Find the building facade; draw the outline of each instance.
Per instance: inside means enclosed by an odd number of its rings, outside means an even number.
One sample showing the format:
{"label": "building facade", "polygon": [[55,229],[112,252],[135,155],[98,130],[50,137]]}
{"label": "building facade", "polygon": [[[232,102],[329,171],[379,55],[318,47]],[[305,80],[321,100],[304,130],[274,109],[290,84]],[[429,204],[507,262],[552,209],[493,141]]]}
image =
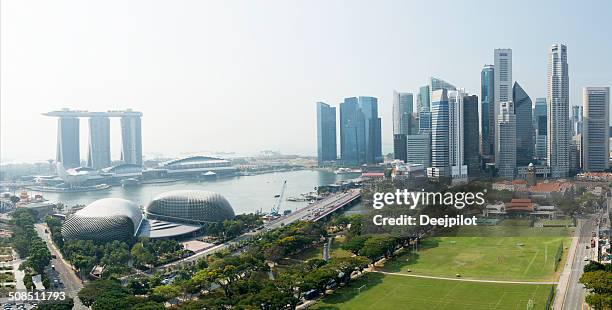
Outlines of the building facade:
{"label": "building facade", "polygon": [[472,177],[479,173],[481,165],[480,163],[479,148],[480,143],[479,138],[479,121],[478,100],[478,96],[474,95],[466,95],[463,99],[464,123],[463,129],[464,147],[464,161],[467,166],[468,176]]}
{"label": "building facade", "polygon": [[583,114],[582,149],[582,167],[585,172],[592,172],[603,171],[609,168],[609,111],[610,91],[610,87],[583,87]]}
{"label": "building facade", "polygon": [[[512,101],[512,49],[494,49],[494,93],[493,91],[494,98],[494,120],[497,122],[500,111],[501,102]],[[497,141],[496,132],[493,133],[494,139],[492,140]],[[493,157],[497,157],[495,153]]]}
{"label": "building facade", "polygon": [[317,154],[319,167],[328,163],[333,162],[337,159],[336,122],[336,108],[322,102],[317,102]]}
{"label": "building facade", "polygon": [[449,103],[447,91],[446,89],[441,89],[433,92],[431,96],[431,168],[428,168],[428,176],[433,177],[446,177],[450,176],[449,142]]}
{"label": "building facade", "polygon": [[409,164],[420,164],[426,167],[430,167],[431,163],[431,142],[429,133],[424,133],[420,134],[410,135],[405,136],[407,149],[406,148],[407,159],[405,162]]}
{"label": "building facade", "polygon": [[340,133],[341,159],[343,164],[348,165],[360,165],[366,162],[366,146],[365,137],[366,133],[365,124],[365,117],[360,108],[359,109],[358,98],[354,97],[350,97],[345,99],[340,105]]}
{"label": "building facade", "polygon": [[516,122],[516,140],[517,162],[517,166],[526,166],[532,163],[534,154],[533,129],[532,102],[530,98],[521,86],[516,81],[513,86],[513,99]]}
{"label": "building facade", "polygon": [[539,162],[545,162],[547,156],[546,152],[547,148],[547,109],[546,98],[536,98],[534,109],[534,122],[535,134],[534,132],[535,140],[535,156]]}
{"label": "building facade", "polygon": [[57,155],[56,161],[61,163],[66,168],[74,168],[80,166],[80,155],[79,132],[79,118],[73,117],[58,117]]}
{"label": "building facade", "polygon": [[394,145],[394,158],[401,160],[406,161],[405,150],[406,149],[405,138],[399,137],[403,135],[404,136],[412,133],[412,129],[416,122],[413,116],[413,96],[411,93],[399,92],[394,91],[393,96],[393,123]]}
{"label": "building facade", "polygon": [[569,79],[567,57],[567,49],[565,45],[561,44],[553,44],[550,49],[548,55],[547,86],[547,102],[548,106],[547,113],[547,152],[548,164],[551,168],[551,173],[553,178],[559,178],[568,176],[570,166],[569,159],[570,136],[569,115]]}
{"label": "building facade", "polygon": [[122,145],[121,159],[124,163],[142,165],[142,143],[141,120],[141,116],[121,116]]}
{"label": "building facade", "polygon": [[498,171],[498,176],[507,179],[513,179],[516,173],[516,121],[514,111],[513,102],[508,101],[500,103],[500,113],[498,117],[496,129],[497,134],[496,149],[496,167]]}
{"label": "building facade", "polygon": [[379,163],[383,161],[382,152],[382,142],[381,123],[381,119],[378,115],[378,99],[374,97],[362,96],[358,97],[359,107],[364,115],[365,131],[366,162],[370,164],[375,163]]}
{"label": "building facade", "polygon": [[467,180],[467,167],[464,161],[464,104],[463,100],[465,95],[465,91],[461,90],[448,91],[449,121],[448,127],[449,161],[451,168],[451,178],[458,181],[463,180]]}
{"label": "building facade", "polygon": [[94,116],[89,118],[89,139],[88,162],[87,166],[94,169],[102,169],[111,166],[110,143],[110,119],[106,116]]}
{"label": "building facade", "polygon": [[485,65],[481,72],[481,95],[480,118],[480,152],[487,161],[491,161],[493,158],[495,141],[494,139],[495,123],[494,112],[495,114],[494,105],[494,65]]}

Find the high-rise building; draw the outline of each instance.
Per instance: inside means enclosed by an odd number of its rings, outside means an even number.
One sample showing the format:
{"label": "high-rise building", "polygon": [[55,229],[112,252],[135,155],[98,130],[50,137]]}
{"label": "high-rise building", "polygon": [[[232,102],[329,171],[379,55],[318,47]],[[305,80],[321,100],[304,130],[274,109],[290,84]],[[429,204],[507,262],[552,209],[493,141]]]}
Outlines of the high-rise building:
{"label": "high-rise building", "polygon": [[366,140],[365,117],[360,108],[357,97],[344,98],[346,99],[340,105],[340,132],[341,160],[346,165],[360,165],[366,162]]}
{"label": "high-rise building", "polygon": [[61,163],[66,168],[80,167],[80,155],[79,132],[79,118],[73,117],[58,117],[57,155],[56,161]]}
{"label": "high-rise building", "polygon": [[428,168],[428,176],[433,177],[446,177],[450,176],[449,145],[449,103],[446,89],[441,89],[433,92],[431,96],[431,168]]}
{"label": "high-rise building", "polygon": [[447,91],[456,90],[456,88],[454,85],[447,82],[441,79],[433,77],[430,77],[429,91],[430,99],[430,104],[432,101],[431,96],[434,91],[442,89],[446,89]]}
{"label": "high-rise building", "polygon": [[480,163],[479,148],[480,141],[479,140],[479,121],[478,100],[478,96],[474,95],[466,95],[463,99],[464,124],[463,129],[464,131],[463,135],[464,141],[463,143],[464,147],[464,161],[467,166],[469,177],[475,176],[479,173],[481,165]]}
{"label": "high-rise building", "polygon": [[603,171],[609,168],[609,117],[610,87],[583,87],[583,114],[584,119],[582,137],[582,165],[584,171]]}
{"label": "high-rise building", "polygon": [[124,163],[142,165],[142,143],[141,120],[141,116],[131,115],[121,116],[122,146],[121,159]]}
{"label": "high-rise building", "polygon": [[419,88],[419,93],[417,99],[417,112],[425,111],[429,111],[430,109],[430,90],[429,85],[427,85]]}
{"label": "high-rise building", "polygon": [[494,153],[494,147],[495,143],[494,134],[495,129],[494,106],[494,65],[485,65],[481,72],[481,95],[480,118],[480,150],[485,160],[492,161]]}
{"label": "high-rise building", "polygon": [[535,142],[535,157],[541,161],[545,161],[547,156],[546,154],[547,144],[547,107],[546,98],[536,98],[534,109],[534,114]]}
{"label": "high-rise building", "polygon": [[581,106],[572,106],[571,113],[571,117],[572,135],[576,135],[582,133],[583,123],[583,107]]}
{"label": "high-rise building", "polygon": [[431,131],[431,113],[428,109],[427,111],[420,111],[419,114],[419,133],[430,133]]}
{"label": "high-rise building", "polygon": [[547,86],[547,102],[548,106],[547,113],[548,128],[547,150],[548,164],[551,168],[551,176],[554,178],[567,177],[569,170],[569,149],[570,145],[569,106],[569,79],[567,57],[567,49],[565,45],[561,44],[553,44],[550,49],[548,55]]}
{"label": "high-rise building", "polygon": [[526,166],[532,163],[534,154],[533,129],[532,102],[530,98],[521,86],[516,81],[513,86],[513,96],[514,110],[516,121],[516,134],[517,166]]}
{"label": "high-rise building", "polygon": [[412,128],[416,122],[413,115],[413,96],[411,93],[399,92],[394,91],[393,96],[393,123],[394,145],[394,158],[401,160],[406,161],[405,151],[406,147],[405,142],[405,138],[398,137],[398,135],[407,135],[412,133]]}
{"label": "high-rise building", "polygon": [[393,141],[394,151],[394,158],[402,161],[407,162],[407,135],[403,134],[395,134],[393,135],[394,139]]}
{"label": "high-rise building", "polygon": [[406,163],[415,164],[421,164],[425,167],[429,167],[431,164],[431,148],[430,133],[424,133],[420,134],[409,135],[405,136],[406,140],[407,150],[406,149],[407,157]]}
{"label": "high-rise building", "polygon": [[464,161],[464,105],[463,101],[465,94],[461,88],[460,90],[448,91],[449,121],[448,125],[449,163],[451,167],[451,178],[456,181],[466,181],[468,176],[467,167]]}
{"label": "high-rise building", "polygon": [[[494,119],[497,123],[501,102],[512,101],[512,49],[495,49],[494,53]],[[494,137],[493,141],[497,141],[496,136],[497,132],[493,132]]]}
{"label": "high-rise building", "polygon": [[411,120],[413,111],[413,94],[405,92],[398,92],[394,91],[393,96],[393,134],[410,134],[412,124]]}
{"label": "high-rise building", "polygon": [[88,166],[94,169],[99,169],[111,166],[110,141],[110,119],[103,113],[98,116],[93,116],[89,118],[89,135]]}
{"label": "high-rise building", "polygon": [[516,121],[514,111],[513,102],[508,101],[500,103],[500,113],[498,116],[496,130],[496,167],[498,171],[498,176],[509,179],[513,179],[516,173]]}
{"label": "high-rise building", "polygon": [[379,163],[383,161],[382,152],[381,122],[381,119],[378,115],[378,99],[374,97],[360,96],[358,99],[359,107],[364,115],[365,125],[365,135],[366,157],[366,163]]}
{"label": "high-rise building", "polygon": [[335,161],[337,158],[336,125],[336,108],[322,102],[317,102],[317,148],[318,164],[321,166],[327,163]]}

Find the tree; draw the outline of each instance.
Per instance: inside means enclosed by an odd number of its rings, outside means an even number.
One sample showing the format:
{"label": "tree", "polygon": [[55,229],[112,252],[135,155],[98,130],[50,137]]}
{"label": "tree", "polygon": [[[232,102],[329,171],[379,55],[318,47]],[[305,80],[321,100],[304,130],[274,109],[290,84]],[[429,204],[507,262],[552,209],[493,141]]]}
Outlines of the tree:
{"label": "tree", "polygon": [[602,310],[608,308],[612,308],[612,296],[600,294],[590,294],[585,297],[585,301],[592,307],[596,310]]}
{"label": "tree", "polygon": [[359,251],[359,255],[367,257],[374,261],[378,260],[382,257],[388,257],[392,252],[397,244],[397,238],[387,235],[377,235],[372,237],[365,241],[363,248]]}
{"label": "tree", "polygon": [[357,236],[353,237],[344,244],[342,245],[342,249],[347,250],[355,254],[359,253],[359,251],[363,248],[365,241],[369,239],[369,237],[365,236]]}
{"label": "tree", "polygon": [[67,296],[65,300],[57,300],[57,301],[41,303],[38,307],[38,309],[43,310],[69,310],[73,309],[74,305],[74,302],[72,298],[68,297]]}
{"label": "tree", "polygon": [[597,294],[604,294],[608,295],[612,294],[612,273],[607,272],[602,270],[596,270],[598,271],[586,272],[581,276],[579,281],[584,284],[587,289]]}
{"label": "tree", "polygon": [[170,301],[171,299],[175,298],[180,295],[181,291],[180,287],[179,287],[175,285],[161,285],[163,286],[158,286],[154,288],[153,289],[153,294],[159,296],[165,301]]}
{"label": "tree", "polygon": [[151,253],[149,249],[144,246],[143,243],[138,242],[132,247],[131,252],[130,252],[135,265],[139,266],[143,266],[153,264],[156,262],[156,257]]}

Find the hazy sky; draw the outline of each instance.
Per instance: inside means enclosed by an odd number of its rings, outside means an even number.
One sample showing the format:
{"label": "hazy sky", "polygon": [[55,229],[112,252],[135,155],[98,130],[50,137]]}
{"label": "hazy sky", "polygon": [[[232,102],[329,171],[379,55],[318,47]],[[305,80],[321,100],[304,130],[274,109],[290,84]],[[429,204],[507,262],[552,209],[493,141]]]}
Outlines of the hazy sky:
{"label": "hazy sky", "polygon": [[[581,104],[582,86],[612,86],[612,1],[606,1],[294,1],[43,1],[1,0],[1,154],[3,162],[41,160],[55,157],[56,120],[40,114],[65,107],[93,111],[132,108],[143,112],[143,147],[145,155],[154,153],[175,154],[190,152],[223,151],[254,153],[264,149],[279,150],[284,153],[316,155],[316,100],[336,105],[345,97],[365,95],[378,97],[383,130],[383,152],[392,152],[391,111],[393,90],[414,92],[432,76],[439,77],[480,96],[480,69],[493,61],[493,48],[513,48],[513,76],[533,99],[546,95],[546,56],[549,45],[558,42],[568,45],[571,105]],[[119,158],[119,123],[113,122],[113,158]],[[86,158],[87,127],[84,119],[81,123],[81,157]]]}

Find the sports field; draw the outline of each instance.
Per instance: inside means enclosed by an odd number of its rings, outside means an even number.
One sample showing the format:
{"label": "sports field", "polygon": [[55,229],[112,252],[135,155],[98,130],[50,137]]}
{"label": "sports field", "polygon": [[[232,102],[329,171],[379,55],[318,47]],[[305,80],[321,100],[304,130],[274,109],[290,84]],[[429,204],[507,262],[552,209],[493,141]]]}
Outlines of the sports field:
{"label": "sports field", "polygon": [[385,263],[384,271],[416,274],[433,276],[454,277],[458,274],[464,278],[513,281],[555,281],[560,270],[555,271],[555,262],[561,242],[565,248],[570,244],[569,238],[565,237],[435,237],[425,239],[422,243],[419,251],[401,255],[392,260]]}
{"label": "sports field", "polygon": [[350,285],[337,291],[316,304],[311,309],[457,309],[526,309],[530,299],[533,303],[533,309],[543,309],[551,289],[552,285],[514,284],[482,283],[416,278],[393,275],[386,275],[375,273],[368,273],[361,278],[353,281]]}

